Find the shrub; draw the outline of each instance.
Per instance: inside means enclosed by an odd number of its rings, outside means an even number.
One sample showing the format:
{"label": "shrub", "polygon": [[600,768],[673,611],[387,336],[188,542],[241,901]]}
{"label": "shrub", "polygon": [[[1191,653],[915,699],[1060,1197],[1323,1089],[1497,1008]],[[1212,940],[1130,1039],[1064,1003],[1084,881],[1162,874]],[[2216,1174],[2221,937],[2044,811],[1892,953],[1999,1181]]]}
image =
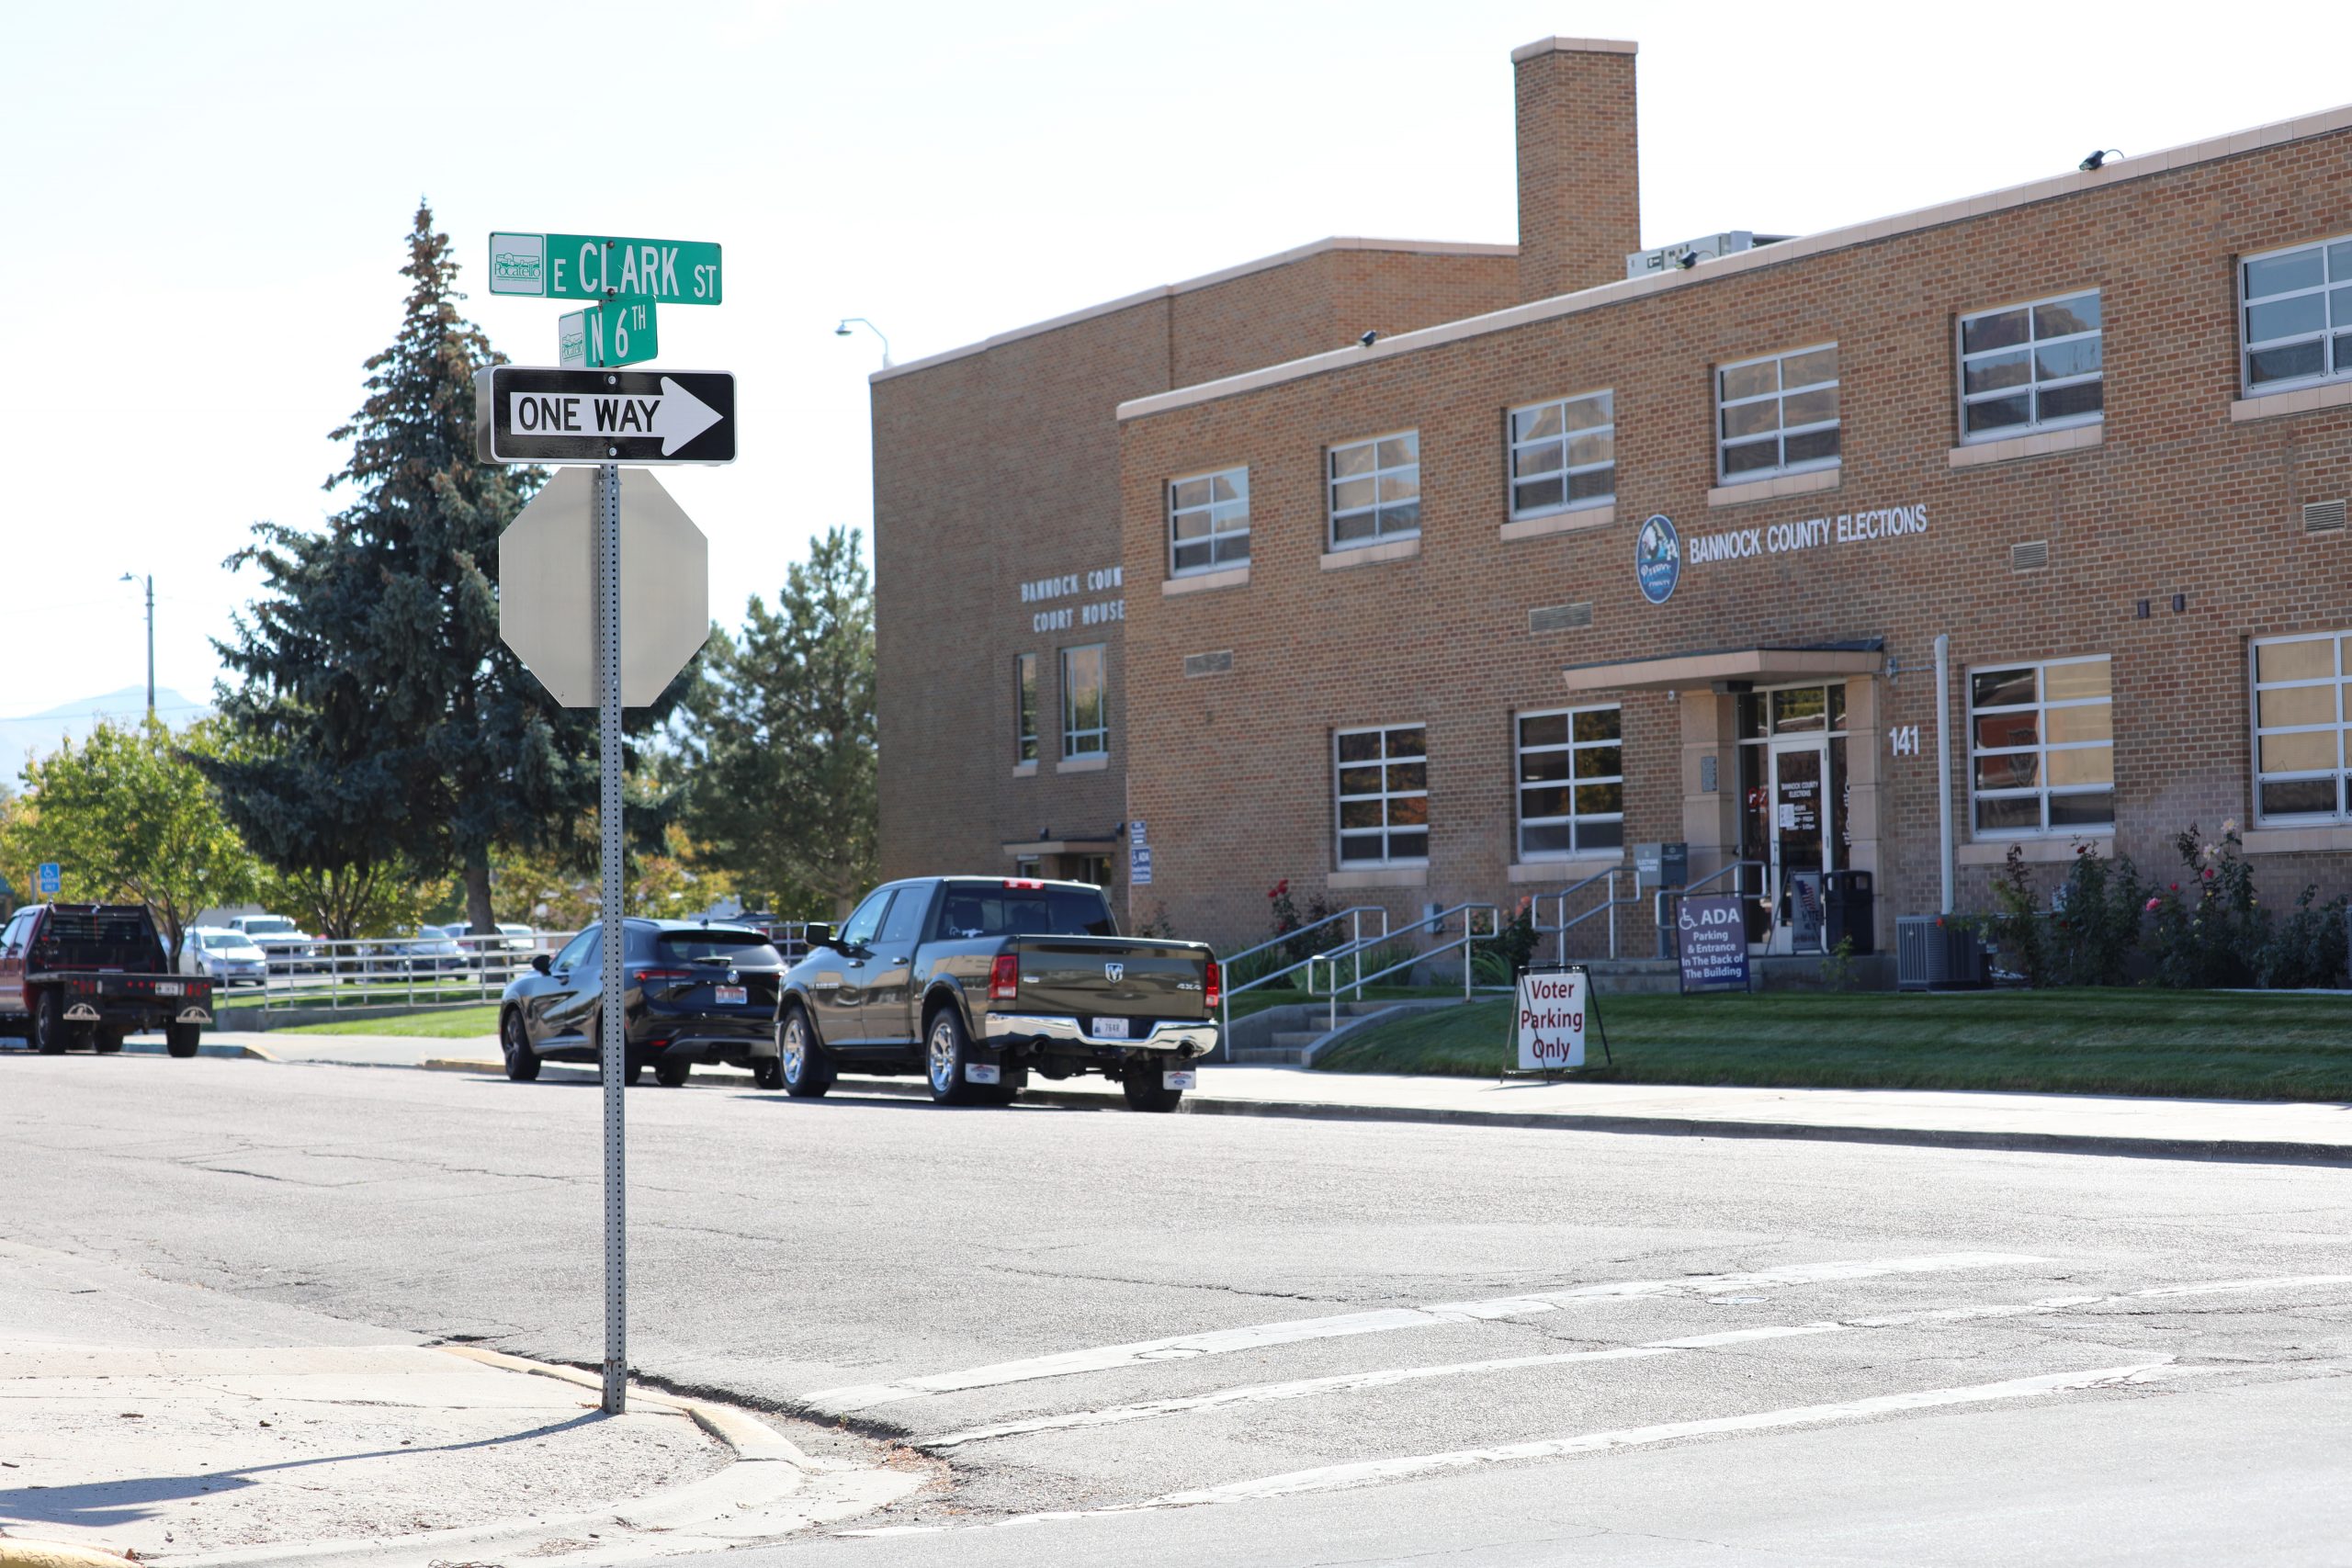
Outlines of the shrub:
{"label": "shrub", "polygon": [[2298,897],[2295,910],[2278,925],[2259,952],[2256,967],[2258,983],[2267,987],[2329,987],[2342,983],[2347,974],[2347,897],[2343,895],[2314,908],[2316,887],[2307,885]]}
{"label": "shrub", "polygon": [[2051,967],[2039,899],[2032,887],[2020,844],[2012,844],[2006,854],[2003,870],[1993,877],[1992,886],[1996,908],[1987,923],[1994,942],[2029,987],[2039,987],[2052,983]]}
{"label": "shrub", "polygon": [[1522,896],[1510,919],[1500,921],[1495,937],[1476,939],[1472,944],[1472,970],[1475,981],[1480,985],[1510,986],[1532,959],[1540,940],[1534,929],[1532,896]]}
{"label": "shrub", "polygon": [[2136,869],[2128,857],[2104,858],[2093,843],[2077,843],[2066,879],[2045,911],[2034,891],[2020,846],[2012,844],[1993,886],[1996,908],[1988,923],[1996,945],[2029,986],[2125,984],[2131,957],[2141,937],[2143,888]]}
{"label": "shrub", "polygon": [[2154,917],[2152,941],[2156,959],[2156,981],[2163,986],[2186,988],[2247,987],[2256,984],[2269,935],[2269,914],[2258,905],[2234,823],[2225,822],[2220,841],[2205,840],[2195,824],[2174,839],[2186,874],[2146,900],[2143,909]]}

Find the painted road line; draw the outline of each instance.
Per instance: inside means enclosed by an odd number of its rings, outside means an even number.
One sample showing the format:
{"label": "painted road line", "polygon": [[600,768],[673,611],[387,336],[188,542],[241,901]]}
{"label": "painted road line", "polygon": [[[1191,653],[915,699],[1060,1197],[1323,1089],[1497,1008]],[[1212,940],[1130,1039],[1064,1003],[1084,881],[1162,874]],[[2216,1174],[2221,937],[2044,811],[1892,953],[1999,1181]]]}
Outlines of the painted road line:
{"label": "painted road line", "polygon": [[1346,1489],[1510,1462],[1556,1458],[1695,1438],[1814,1425],[1945,1407],[2120,1386],[2225,1371],[2218,1366],[2179,1367],[2167,1357],[2129,1365],[1887,1395],[1742,1415],[1589,1433],[1530,1442],[1334,1465],[1228,1484],[1163,1495],[1135,1506],[1136,1509],[1177,1507]]}
{"label": "painted road line", "polygon": [[1829,1262],[1746,1272],[1604,1283],[1535,1293],[1277,1322],[1080,1350],[885,1382],[820,1390],[805,1396],[809,1409],[843,1414],[931,1395],[1111,1370],[1157,1361],[1229,1353],[1312,1340],[1432,1325],[1525,1316],[1616,1300],[1713,1294],[1725,1291],[1786,1287],[1898,1275],[2025,1266],[2049,1261],[2032,1255],[1985,1252]]}
{"label": "painted road line", "polygon": [[2352,1275],[2319,1275],[2166,1286],[2115,1294],[2058,1296],[2026,1303],[1982,1304],[1678,1337],[1623,1347],[1395,1369],[1235,1387],[1202,1394],[998,1423],[915,1440],[915,1446],[933,1451],[1002,1438],[1117,1424],[1243,1404],[1380,1389],[1430,1379],[1639,1359],[1776,1339],[1872,1329],[2042,1314],[2092,1306],[2216,1293],[2352,1283]]}

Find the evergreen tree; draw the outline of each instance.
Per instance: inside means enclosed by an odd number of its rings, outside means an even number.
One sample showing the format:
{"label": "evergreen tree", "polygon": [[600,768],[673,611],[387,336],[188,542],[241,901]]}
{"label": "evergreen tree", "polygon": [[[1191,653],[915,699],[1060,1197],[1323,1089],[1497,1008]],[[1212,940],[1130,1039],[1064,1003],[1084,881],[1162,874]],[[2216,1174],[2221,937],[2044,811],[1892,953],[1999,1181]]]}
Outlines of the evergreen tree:
{"label": "evergreen tree", "polygon": [[717,628],[704,652],[701,677],[685,694],[684,823],[707,855],[730,870],[739,886],[771,895],[777,913],[840,913],[870,884],[876,856],[874,600],[856,530],[833,529],[813,542],[808,562],[792,564],[775,612],[752,595],[740,640]]}
{"label": "evergreen tree", "polygon": [[257,567],[265,591],[219,651],[243,684],[221,693],[221,708],[243,742],[241,754],[208,765],[246,840],[278,870],[323,886],[366,887],[385,874],[458,874],[472,931],[492,931],[491,860],[493,845],[530,848],[573,830],[594,795],[594,716],[562,710],[498,640],[496,540],[545,476],[541,470],[479,463],[473,443],[474,371],[501,361],[480,329],[458,316],[451,246],[422,204],[408,239],[410,291],[398,339],[366,362],[368,399],[334,439],[351,442],[348,461],[325,488],[354,492],[350,504],[318,533],[264,523],[230,565]]}

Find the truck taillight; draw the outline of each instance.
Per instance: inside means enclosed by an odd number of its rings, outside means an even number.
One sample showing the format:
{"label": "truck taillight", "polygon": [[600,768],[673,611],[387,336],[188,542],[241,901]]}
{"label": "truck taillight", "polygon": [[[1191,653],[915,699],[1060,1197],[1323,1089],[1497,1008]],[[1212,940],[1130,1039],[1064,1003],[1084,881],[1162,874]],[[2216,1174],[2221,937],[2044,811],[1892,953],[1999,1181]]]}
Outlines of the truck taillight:
{"label": "truck taillight", "polygon": [[1219,1007],[1221,999],[1221,968],[1219,963],[1212,959],[1206,963],[1204,979],[1204,999],[1206,1008],[1212,1010]]}
{"label": "truck taillight", "polygon": [[1041,889],[1046,886],[1044,881],[1036,879],[1005,879],[1002,886],[1009,889],[1033,890]]}
{"label": "truck taillight", "polygon": [[997,956],[992,963],[988,993],[991,1001],[1009,1001],[1016,999],[1019,978],[1019,964],[1016,955],[1007,953]]}

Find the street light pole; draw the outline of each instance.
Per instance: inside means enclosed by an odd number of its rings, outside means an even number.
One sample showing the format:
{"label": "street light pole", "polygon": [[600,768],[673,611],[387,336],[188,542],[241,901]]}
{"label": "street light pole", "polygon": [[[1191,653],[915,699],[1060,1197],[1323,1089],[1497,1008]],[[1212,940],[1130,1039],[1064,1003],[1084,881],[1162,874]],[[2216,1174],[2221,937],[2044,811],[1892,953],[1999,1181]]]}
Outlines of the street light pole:
{"label": "street light pole", "polygon": [[864,326],[882,342],[883,348],[882,368],[888,369],[892,365],[888,339],[875,324],[865,318],[843,318],[835,328],[835,336],[852,336],[851,327],[853,323]]}
{"label": "street light pole", "polygon": [[[152,573],[144,577],[146,635],[146,706],[148,717],[153,720],[155,715],[154,638],[154,607],[153,581]],[[133,573],[125,572],[119,581],[128,582],[139,581]]]}

